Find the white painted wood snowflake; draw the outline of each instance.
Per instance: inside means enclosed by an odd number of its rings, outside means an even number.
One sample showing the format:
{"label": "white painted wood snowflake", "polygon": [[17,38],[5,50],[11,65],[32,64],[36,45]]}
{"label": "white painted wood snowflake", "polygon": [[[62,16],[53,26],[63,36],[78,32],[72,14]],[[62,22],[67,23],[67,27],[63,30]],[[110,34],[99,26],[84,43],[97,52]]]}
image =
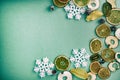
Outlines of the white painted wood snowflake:
{"label": "white painted wood snowflake", "polygon": [[87,61],[89,60],[90,55],[87,53],[85,48],[80,48],[82,49],[73,49],[72,52],[72,57],[71,55],[70,60],[73,64],[74,62],[74,65],[76,68],[81,67],[86,67],[88,63]]}
{"label": "white painted wood snowflake", "polygon": [[42,59],[36,59],[34,70],[36,73],[39,73],[39,75],[41,78],[46,76],[47,75],[52,75],[52,71],[54,67],[54,65],[51,61],[50,63],[49,59],[46,57]]}
{"label": "white painted wood snowflake", "polygon": [[80,20],[81,19],[81,15],[85,13],[86,10],[85,7],[81,7],[81,8],[76,6],[73,2],[72,0],[71,0],[68,5],[64,7],[65,10],[67,14],[68,19],[72,19],[75,18],[76,20]]}

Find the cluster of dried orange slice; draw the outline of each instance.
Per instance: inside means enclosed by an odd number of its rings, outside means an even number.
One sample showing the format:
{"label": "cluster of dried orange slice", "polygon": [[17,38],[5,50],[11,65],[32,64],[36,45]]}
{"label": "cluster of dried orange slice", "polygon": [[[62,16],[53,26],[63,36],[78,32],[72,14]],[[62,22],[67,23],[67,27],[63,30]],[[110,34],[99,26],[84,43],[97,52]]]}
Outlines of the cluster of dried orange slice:
{"label": "cluster of dried orange slice", "polygon": [[[90,57],[91,62],[90,67],[90,74],[92,74],[95,78],[96,73],[101,79],[106,79],[110,77],[111,76],[111,72],[120,69],[120,67],[119,63],[120,59],[116,58],[117,53],[113,49],[118,47],[118,43],[119,37],[114,36],[116,35],[115,34],[117,30],[120,30],[115,27],[115,25],[120,25],[120,16],[118,16],[120,13],[120,9],[117,9],[116,7],[115,3],[112,3],[116,0],[111,1],[113,0],[107,0],[107,2],[103,4],[102,11],[103,9],[103,13],[106,18],[107,22],[111,24],[109,25],[114,25],[114,26],[111,27],[102,20],[101,24],[98,26],[97,26],[95,30],[96,34],[99,38],[95,38],[90,41],[90,49],[93,54]],[[104,63],[107,62],[109,63],[107,67],[103,67],[102,64]],[[106,45],[104,49],[103,46],[102,41],[104,40],[106,41],[104,41]],[[117,68],[113,67],[115,63],[116,66],[117,64]],[[113,34],[110,33],[113,32]],[[115,8],[116,8],[116,9],[112,9]],[[120,32],[118,32],[119,34]],[[118,35],[118,36],[120,35],[116,34]]]}
{"label": "cluster of dried orange slice", "polygon": [[[102,79],[106,79],[110,77],[111,73],[111,71],[115,71],[119,69],[120,67],[120,65],[118,65],[119,63],[115,57],[116,56],[116,52],[112,49],[117,48],[118,44],[118,39],[113,35],[111,35],[111,31],[112,33],[111,29],[107,24],[103,23],[104,24],[101,24],[97,27],[95,31],[96,31],[96,35],[100,38],[95,38],[90,41],[90,49],[93,54],[93,55],[90,56],[91,63],[90,66],[90,70],[91,72],[89,73],[94,74],[98,74],[98,76]],[[102,38],[105,40],[105,44],[107,45],[106,48],[103,48],[102,41],[101,37]],[[108,67],[102,67],[104,66],[100,65],[106,62],[109,62]],[[117,64],[118,67],[116,68],[113,67],[113,63]]]}
{"label": "cluster of dried orange slice", "polygon": [[[111,73],[110,71],[114,71],[118,69],[120,67],[119,64],[117,69],[113,68],[111,70],[112,63],[114,63],[118,64],[118,63],[120,60],[117,59],[118,62],[113,61],[115,60],[116,52],[112,49],[115,48],[118,46],[118,40],[119,36],[118,33],[116,38],[114,35],[112,37],[111,34],[112,30],[111,30],[110,26],[105,23],[105,21],[101,21],[104,22],[98,26],[97,27],[95,30],[96,34],[99,38],[96,38],[92,39],[90,42],[90,49],[93,54],[93,55],[90,56],[91,63],[90,66],[90,71],[88,74],[85,69],[80,68],[76,68],[72,69],[68,72],[66,72],[65,71],[69,69],[70,65],[70,63],[69,59],[65,56],[58,56],[55,60],[55,65],[57,69],[58,70],[63,71],[65,72],[64,73],[68,73],[70,75],[72,74],[78,77],[78,78],[90,80],[95,80],[96,78],[97,73],[98,75],[101,79],[106,79],[110,77]],[[120,23],[120,18],[119,13],[120,15],[120,9],[118,9],[116,7],[115,0],[106,0],[108,1],[104,3],[102,8],[102,12],[98,10],[91,11],[91,13],[87,16],[86,20],[89,21],[91,21],[99,18],[104,15],[106,18],[107,22],[113,25],[119,25]],[[91,0],[72,0],[74,4],[78,7],[82,7],[88,5],[90,1]],[[56,5],[58,7],[63,7],[67,5],[70,0],[53,0],[55,6]],[[105,47],[108,47],[103,49],[102,39],[99,39],[101,38],[105,38],[105,42],[107,46]],[[101,64],[106,63],[104,62],[109,62],[109,67],[107,68],[102,66]],[[114,31],[117,29],[113,28]],[[69,75],[68,78],[69,76],[71,80],[71,78]],[[62,75],[62,73],[59,74]],[[117,9],[113,9],[114,8],[115,8]]]}

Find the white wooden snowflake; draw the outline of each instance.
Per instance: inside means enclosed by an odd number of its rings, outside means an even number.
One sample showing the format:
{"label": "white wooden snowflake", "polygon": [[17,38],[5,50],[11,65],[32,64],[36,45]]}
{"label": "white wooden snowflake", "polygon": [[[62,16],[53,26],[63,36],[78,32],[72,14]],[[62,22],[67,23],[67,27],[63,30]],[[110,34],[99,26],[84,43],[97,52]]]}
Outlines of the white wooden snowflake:
{"label": "white wooden snowflake", "polygon": [[85,7],[81,7],[81,8],[76,6],[76,4],[75,6],[72,0],[71,0],[68,5],[64,7],[65,10],[67,14],[68,19],[72,19],[75,18],[76,20],[80,20],[81,19],[81,15],[85,13],[86,10]]}
{"label": "white wooden snowflake", "polygon": [[51,61],[50,63],[49,59],[46,57],[42,59],[36,59],[34,70],[36,73],[39,73],[39,75],[41,78],[46,76],[47,75],[52,75],[52,71],[54,67],[54,65]]}
{"label": "white wooden snowflake", "polygon": [[76,68],[81,67],[86,67],[88,63],[87,61],[89,60],[90,55],[87,53],[85,48],[80,48],[82,49],[73,49],[72,52],[72,57],[71,55],[70,60],[73,64],[74,62],[74,65]]}

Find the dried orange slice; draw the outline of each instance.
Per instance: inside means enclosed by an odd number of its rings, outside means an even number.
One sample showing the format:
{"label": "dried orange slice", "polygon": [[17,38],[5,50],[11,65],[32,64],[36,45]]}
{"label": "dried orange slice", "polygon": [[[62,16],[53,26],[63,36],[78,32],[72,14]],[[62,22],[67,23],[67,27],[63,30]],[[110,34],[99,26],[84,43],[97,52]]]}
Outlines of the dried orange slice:
{"label": "dried orange slice", "polygon": [[111,31],[109,26],[105,24],[103,24],[99,25],[96,29],[96,34],[100,37],[105,37],[109,36]]}
{"label": "dried orange slice", "polygon": [[59,2],[64,3],[68,3],[70,1],[68,0],[59,0]]}
{"label": "dried orange slice", "polygon": [[67,3],[62,3],[58,0],[53,0],[54,5],[58,7],[63,7],[67,5]]}
{"label": "dried orange slice", "polygon": [[61,56],[61,55],[57,57],[56,56],[55,62],[54,60],[55,65],[58,70],[64,71],[68,69],[70,65],[70,61],[69,60],[66,56]]}
{"label": "dried orange slice", "polygon": [[103,50],[102,49],[101,56],[106,62],[110,62],[114,60],[115,58],[115,53],[112,49],[108,48]]}
{"label": "dried orange slice", "polygon": [[100,69],[98,73],[98,76],[102,79],[106,79],[110,77],[110,73],[109,69],[103,67],[103,68]]}
{"label": "dried orange slice", "polygon": [[120,23],[120,9],[112,9],[111,12],[110,16],[106,17],[107,21],[108,22],[113,25],[119,25]]}
{"label": "dried orange slice", "polygon": [[90,66],[90,71],[95,74],[97,74],[99,71],[101,67],[100,63],[97,61],[95,61],[91,63]]}
{"label": "dried orange slice", "polygon": [[99,39],[95,38],[96,39],[92,39],[90,43],[90,49],[92,53],[97,53],[101,50],[102,46],[102,43]]}
{"label": "dried orange slice", "polygon": [[74,4],[79,7],[84,6],[86,6],[89,2],[91,0],[73,0]]}

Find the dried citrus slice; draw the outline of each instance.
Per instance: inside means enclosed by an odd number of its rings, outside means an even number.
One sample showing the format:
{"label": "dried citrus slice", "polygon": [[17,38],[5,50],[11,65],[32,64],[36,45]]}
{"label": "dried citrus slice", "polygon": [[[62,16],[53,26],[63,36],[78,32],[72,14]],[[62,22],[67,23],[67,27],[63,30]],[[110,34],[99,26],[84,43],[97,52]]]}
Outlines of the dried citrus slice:
{"label": "dried citrus slice", "polygon": [[59,2],[64,3],[68,3],[70,1],[68,0],[58,0]]}
{"label": "dried citrus slice", "polygon": [[62,3],[58,0],[53,0],[54,5],[58,7],[63,7],[68,4],[66,3]]}
{"label": "dried citrus slice", "polygon": [[70,63],[69,59],[65,56],[58,56],[57,58],[56,56],[55,62],[54,60],[55,65],[58,70],[64,71],[68,69],[70,65]]}
{"label": "dried citrus slice", "polygon": [[110,62],[114,60],[115,58],[115,53],[112,49],[108,48],[103,50],[102,49],[101,56],[106,62]]}
{"label": "dried citrus slice", "polygon": [[119,63],[117,62],[110,62],[108,65],[109,70],[113,72],[119,69],[120,67]]}
{"label": "dried citrus slice", "polygon": [[96,80],[96,75],[91,72],[89,72],[88,75],[88,79],[86,80]]}
{"label": "dried citrus slice", "polygon": [[84,6],[86,6],[89,2],[91,0],[73,0],[74,4],[79,7]]}
{"label": "dried citrus slice", "polygon": [[58,74],[58,79],[56,80],[65,80],[64,77],[66,77],[66,80],[72,80],[72,75],[69,71],[65,71]]}
{"label": "dried citrus slice", "polygon": [[74,4],[79,7],[84,6],[88,4],[90,0],[73,0]]}
{"label": "dried citrus slice", "polygon": [[71,69],[70,72],[79,78],[84,79],[88,78],[88,74],[84,69],[80,68],[74,68],[76,69]]}
{"label": "dried citrus slice", "polygon": [[92,39],[90,43],[90,49],[92,53],[97,53],[101,50],[102,46],[102,43],[99,39],[95,38],[97,39]]}
{"label": "dried citrus slice", "polygon": [[[107,38],[106,36],[105,42],[108,46],[109,44],[109,48],[116,48],[118,45],[118,39],[114,36],[108,36]],[[112,41],[113,41],[113,42],[112,43]]]}
{"label": "dried citrus slice", "polygon": [[103,24],[99,25],[96,29],[96,34],[100,37],[105,37],[109,36],[111,31],[109,26],[105,24]]}
{"label": "dried citrus slice", "polygon": [[90,66],[90,70],[92,73],[97,74],[101,67],[100,63],[97,61],[95,61],[91,63]]}
{"label": "dried citrus slice", "polygon": [[106,79],[110,77],[110,73],[109,69],[103,67],[103,68],[100,69],[98,73],[98,76],[102,79]]}
{"label": "dried citrus slice", "polygon": [[120,64],[120,52],[118,52],[115,54],[115,58]]}
{"label": "dried citrus slice", "polygon": [[120,41],[120,28],[119,28],[115,31],[115,35]]}
{"label": "dried citrus slice", "polygon": [[120,9],[112,9],[111,12],[110,16],[106,17],[107,21],[108,22],[113,25],[119,25],[120,23]]}

